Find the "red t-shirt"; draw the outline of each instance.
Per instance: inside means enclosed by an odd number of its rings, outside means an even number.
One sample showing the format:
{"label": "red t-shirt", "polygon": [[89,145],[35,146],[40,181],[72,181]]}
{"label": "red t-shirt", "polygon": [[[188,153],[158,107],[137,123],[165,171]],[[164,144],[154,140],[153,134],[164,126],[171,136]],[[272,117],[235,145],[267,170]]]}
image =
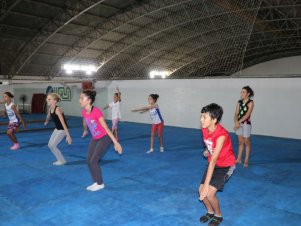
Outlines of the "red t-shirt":
{"label": "red t-shirt", "polygon": [[206,145],[208,152],[209,150],[208,162],[210,162],[213,153],[216,146],[216,142],[219,137],[221,136],[225,136],[225,140],[217,160],[216,165],[216,166],[221,167],[227,167],[235,165],[235,157],[232,145],[231,139],[227,130],[223,128],[220,124],[217,124],[217,126],[214,132],[210,134],[208,129],[206,128],[202,128],[203,138]]}

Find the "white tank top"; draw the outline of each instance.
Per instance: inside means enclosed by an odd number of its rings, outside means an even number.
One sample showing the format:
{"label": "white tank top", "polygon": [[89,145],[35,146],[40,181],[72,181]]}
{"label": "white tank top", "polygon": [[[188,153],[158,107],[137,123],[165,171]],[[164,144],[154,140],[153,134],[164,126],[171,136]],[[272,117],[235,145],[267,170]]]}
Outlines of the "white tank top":
{"label": "white tank top", "polygon": [[19,121],[13,109],[12,110],[12,105],[13,107],[14,103],[10,103],[8,106],[6,102],[5,106],[8,118],[9,118],[9,122],[11,123],[15,122],[19,122]]}

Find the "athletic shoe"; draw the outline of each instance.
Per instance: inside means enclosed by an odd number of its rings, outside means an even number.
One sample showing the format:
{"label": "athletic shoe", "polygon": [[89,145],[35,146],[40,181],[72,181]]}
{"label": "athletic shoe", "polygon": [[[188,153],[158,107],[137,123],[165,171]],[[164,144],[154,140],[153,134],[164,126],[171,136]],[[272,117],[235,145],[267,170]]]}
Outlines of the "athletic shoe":
{"label": "athletic shoe", "polygon": [[151,148],[150,150],[145,153],[149,154],[155,151],[154,150],[154,149]]}
{"label": "athletic shoe", "polygon": [[97,184],[90,188],[90,191],[97,191],[103,189],[104,189],[105,185],[104,187],[104,184],[99,185]]}
{"label": "athletic shoe", "polygon": [[57,162],[53,162],[53,165],[59,166],[67,164],[66,163],[66,161],[63,162],[59,161],[55,161]]}
{"label": "athletic shoe", "polygon": [[164,147],[160,147],[160,152],[164,152]]}
{"label": "athletic shoe", "polygon": [[10,146],[10,150],[16,150],[20,148],[20,145],[18,143],[14,143],[14,144],[11,148]]}
{"label": "athletic shoe", "polygon": [[98,184],[96,182],[86,188],[88,190],[92,190],[90,189]]}
{"label": "athletic shoe", "polygon": [[219,226],[223,220],[223,217],[220,217],[214,216],[210,222],[209,222],[208,226]]}

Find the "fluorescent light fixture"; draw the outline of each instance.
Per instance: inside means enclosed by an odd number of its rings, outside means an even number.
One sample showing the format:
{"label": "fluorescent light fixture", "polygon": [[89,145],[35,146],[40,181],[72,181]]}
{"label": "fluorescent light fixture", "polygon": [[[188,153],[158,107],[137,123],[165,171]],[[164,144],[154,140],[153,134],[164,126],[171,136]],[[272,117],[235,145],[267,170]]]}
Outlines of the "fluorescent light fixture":
{"label": "fluorescent light fixture", "polygon": [[149,75],[151,79],[152,78],[159,77],[164,79],[170,75],[171,74],[170,71],[162,71],[152,70],[154,71],[150,71]]}
{"label": "fluorescent light fixture", "polygon": [[71,74],[75,71],[82,71],[86,72],[87,75],[91,75],[92,73],[97,71],[97,70],[96,66],[92,65],[85,65],[69,64],[65,64],[63,67],[67,74]]}

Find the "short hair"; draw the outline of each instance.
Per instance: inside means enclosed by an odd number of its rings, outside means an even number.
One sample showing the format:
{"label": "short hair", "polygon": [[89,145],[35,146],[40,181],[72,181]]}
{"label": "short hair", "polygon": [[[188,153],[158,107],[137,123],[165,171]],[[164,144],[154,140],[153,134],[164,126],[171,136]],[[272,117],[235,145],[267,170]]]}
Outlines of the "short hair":
{"label": "short hair", "polygon": [[223,113],[223,108],[217,104],[216,103],[212,103],[208,105],[207,105],[202,108],[201,113],[208,113],[210,115],[211,119],[216,119],[218,124],[221,121]]}

